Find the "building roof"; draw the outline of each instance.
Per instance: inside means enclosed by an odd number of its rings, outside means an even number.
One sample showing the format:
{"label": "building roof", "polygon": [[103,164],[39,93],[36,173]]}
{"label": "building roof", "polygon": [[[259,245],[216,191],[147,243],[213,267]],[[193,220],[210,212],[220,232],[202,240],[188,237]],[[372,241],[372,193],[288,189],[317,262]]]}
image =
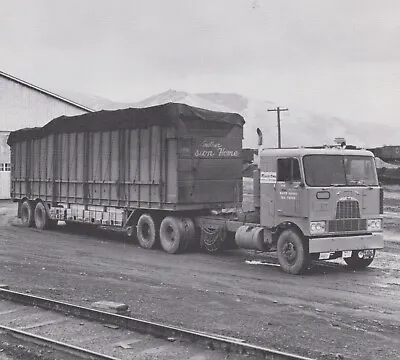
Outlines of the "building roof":
{"label": "building roof", "polygon": [[39,87],[17,78],[4,72],[0,71],[0,76],[2,76],[10,80],[30,88],[44,94],[54,98],[85,111],[90,112],[94,112],[94,110],[66,98]]}

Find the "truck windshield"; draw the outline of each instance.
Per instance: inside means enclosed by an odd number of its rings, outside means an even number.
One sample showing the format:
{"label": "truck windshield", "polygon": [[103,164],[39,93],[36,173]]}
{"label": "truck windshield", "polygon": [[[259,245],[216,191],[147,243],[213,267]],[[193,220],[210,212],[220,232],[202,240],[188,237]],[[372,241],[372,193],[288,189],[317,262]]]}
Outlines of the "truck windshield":
{"label": "truck windshield", "polygon": [[378,185],[378,183],[374,161],[373,157],[350,155],[321,155],[307,155],[303,157],[305,176],[305,180],[308,186],[365,186]]}

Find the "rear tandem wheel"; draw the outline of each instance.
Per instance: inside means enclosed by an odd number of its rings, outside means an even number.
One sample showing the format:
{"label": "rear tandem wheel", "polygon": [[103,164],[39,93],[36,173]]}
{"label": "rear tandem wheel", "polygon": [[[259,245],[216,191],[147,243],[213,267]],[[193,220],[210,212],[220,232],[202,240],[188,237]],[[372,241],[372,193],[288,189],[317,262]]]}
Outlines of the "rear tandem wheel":
{"label": "rear tandem wheel", "polygon": [[24,200],[20,206],[20,215],[22,223],[22,225],[28,227],[32,227],[35,225],[34,216],[34,209],[32,203],[28,200]]}
{"label": "rear tandem wheel", "polygon": [[36,205],[34,212],[34,219],[35,225],[37,229],[42,230],[53,228],[56,226],[58,221],[50,218],[43,203],[39,201]]}
{"label": "rear tandem wheel", "polygon": [[160,228],[160,240],[161,246],[166,253],[175,254],[179,252],[183,252],[194,243],[195,232],[195,228],[194,224],[192,220],[188,218],[180,218],[172,216],[167,216],[162,220]]}

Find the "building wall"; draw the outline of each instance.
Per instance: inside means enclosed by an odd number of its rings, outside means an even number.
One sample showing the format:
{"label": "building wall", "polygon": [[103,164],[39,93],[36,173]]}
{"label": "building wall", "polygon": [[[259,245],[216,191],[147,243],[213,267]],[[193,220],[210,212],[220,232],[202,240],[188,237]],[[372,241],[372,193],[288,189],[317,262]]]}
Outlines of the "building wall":
{"label": "building wall", "polygon": [[19,83],[0,75],[0,199],[10,199],[10,173],[9,169],[10,159],[10,150],[7,144],[7,139],[10,131],[28,127],[42,126],[54,118],[64,115],[78,115],[86,113],[86,111],[55,97],[49,95]]}
{"label": "building wall", "polygon": [[87,112],[86,111],[61,100],[21,84],[0,75],[0,130],[7,131],[15,130],[26,127],[42,126],[51,120],[62,115],[79,115]]}
{"label": "building wall", "polygon": [[10,198],[10,149],[7,144],[7,140],[9,132],[0,131],[0,199],[5,199]]}

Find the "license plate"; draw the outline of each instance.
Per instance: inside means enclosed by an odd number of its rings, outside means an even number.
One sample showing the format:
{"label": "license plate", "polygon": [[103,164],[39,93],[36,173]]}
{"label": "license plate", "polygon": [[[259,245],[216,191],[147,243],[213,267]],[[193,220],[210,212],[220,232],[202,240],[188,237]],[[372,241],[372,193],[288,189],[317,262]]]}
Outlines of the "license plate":
{"label": "license plate", "polygon": [[344,258],[348,258],[352,256],[352,251],[343,251],[342,256]]}
{"label": "license plate", "polygon": [[327,253],[320,253],[319,258],[319,260],[325,260],[330,258],[330,254],[329,252]]}

